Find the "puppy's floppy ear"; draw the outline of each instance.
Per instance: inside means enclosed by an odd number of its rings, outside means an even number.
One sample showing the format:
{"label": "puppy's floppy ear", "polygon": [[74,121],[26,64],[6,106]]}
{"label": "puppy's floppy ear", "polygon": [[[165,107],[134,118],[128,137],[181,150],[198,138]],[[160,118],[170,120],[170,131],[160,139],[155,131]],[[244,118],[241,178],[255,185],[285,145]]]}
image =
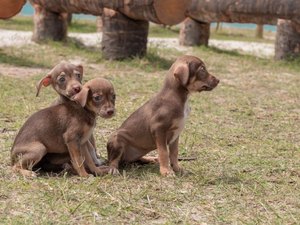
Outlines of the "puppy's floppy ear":
{"label": "puppy's floppy ear", "polygon": [[80,92],[74,96],[72,100],[78,103],[83,107],[85,106],[87,101],[89,90],[90,90],[89,87],[85,87],[85,85]]}
{"label": "puppy's floppy ear", "polygon": [[79,65],[76,65],[76,69],[81,73],[82,76],[83,74],[83,66],[81,64],[77,64]]}
{"label": "puppy's floppy ear", "polygon": [[183,63],[175,67],[174,72],[174,77],[179,80],[180,83],[184,86],[186,85],[189,79],[189,68],[187,64],[183,64]]}
{"label": "puppy's floppy ear", "polygon": [[40,80],[37,84],[36,86],[37,90],[36,97],[38,96],[41,88],[43,86],[47,87],[48,86],[52,83],[52,78],[51,74],[48,74]]}

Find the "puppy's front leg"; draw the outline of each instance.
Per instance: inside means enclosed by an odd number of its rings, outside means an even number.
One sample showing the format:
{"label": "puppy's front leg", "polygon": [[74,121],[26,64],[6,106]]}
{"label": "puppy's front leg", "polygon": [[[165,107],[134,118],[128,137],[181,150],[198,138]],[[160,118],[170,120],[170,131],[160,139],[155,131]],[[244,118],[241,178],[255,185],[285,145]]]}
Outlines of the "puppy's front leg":
{"label": "puppy's front leg", "polygon": [[179,136],[173,143],[169,144],[169,149],[170,153],[169,154],[171,166],[176,173],[178,172],[182,172],[182,168],[179,166],[178,161],[178,148]]}
{"label": "puppy's front leg", "polygon": [[72,142],[67,142],[67,146],[70,154],[71,160],[71,162],[74,168],[77,172],[79,176],[86,177],[90,175],[86,172],[84,165],[84,162],[85,160],[82,155],[80,151],[80,147],[79,146],[76,142],[77,141],[70,141]]}
{"label": "puppy's front leg", "polygon": [[167,145],[166,138],[165,134],[159,134],[157,135],[156,136],[156,144],[159,157],[160,171],[161,175],[165,176],[174,175],[174,172],[170,169],[169,164],[169,155]]}
{"label": "puppy's front leg", "polygon": [[106,166],[102,166],[98,167],[96,166],[92,156],[91,155],[90,149],[94,147],[92,145],[89,140],[82,148],[85,158],[85,164],[91,172],[97,176],[100,175],[108,174],[110,170],[110,167]]}
{"label": "puppy's front leg", "polygon": [[106,160],[97,155],[96,151],[96,147],[95,140],[94,136],[92,135],[88,141],[90,143],[88,148],[92,158],[93,158],[93,160],[96,165],[97,166],[101,166],[105,164],[106,162]]}

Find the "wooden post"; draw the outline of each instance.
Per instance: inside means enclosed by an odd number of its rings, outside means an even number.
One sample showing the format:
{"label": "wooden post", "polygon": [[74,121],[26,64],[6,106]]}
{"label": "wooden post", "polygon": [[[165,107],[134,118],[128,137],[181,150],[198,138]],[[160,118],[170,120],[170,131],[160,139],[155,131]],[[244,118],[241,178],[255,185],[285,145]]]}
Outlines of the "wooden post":
{"label": "wooden post", "polygon": [[34,5],[35,10],[34,19],[34,28],[32,40],[36,42],[39,42],[47,40],[62,41],[66,39],[67,35],[67,20],[68,14],[66,13],[57,13],[51,12],[42,7],[38,5]]}
{"label": "wooden post", "polygon": [[73,18],[72,13],[68,13],[67,17],[67,21],[68,25],[71,25],[72,21],[72,16]]}
{"label": "wooden post", "polygon": [[96,26],[97,32],[102,32],[103,28],[103,24],[102,17],[101,16],[97,16],[96,21]]}
{"label": "wooden post", "polygon": [[275,59],[278,60],[287,59],[290,57],[299,57],[300,55],[300,24],[298,24],[290,20],[285,20],[279,19],[277,25],[277,29],[275,47]]}
{"label": "wooden post", "polygon": [[147,38],[148,34],[149,22],[143,21],[133,20],[116,11],[110,9],[104,8],[102,17],[103,23],[102,48],[102,52],[105,59],[118,60],[137,56],[141,57],[145,55],[147,47]]}
{"label": "wooden post", "polygon": [[190,18],[186,18],[184,21],[180,30],[180,34],[179,41],[180,45],[188,46],[192,46],[203,45],[207,46],[210,34],[210,24],[208,23],[201,23],[194,20]]}
{"label": "wooden post", "polygon": [[263,38],[263,24],[257,24],[256,27],[256,35],[255,33],[256,38],[264,39]]}

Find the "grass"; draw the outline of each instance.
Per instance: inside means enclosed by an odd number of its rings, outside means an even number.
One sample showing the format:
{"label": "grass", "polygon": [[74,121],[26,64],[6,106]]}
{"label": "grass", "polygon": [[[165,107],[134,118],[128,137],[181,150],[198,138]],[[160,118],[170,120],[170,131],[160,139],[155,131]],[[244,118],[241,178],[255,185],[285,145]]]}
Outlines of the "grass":
{"label": "grass", "polygon": [[278,63],[268,59],[261,59],[228,51],[202,47],[188,49],[189,53],[202,58],[207,65],[209,71],[221,80],[219,86],[211,92],[192,95],[190,99],[192,110],[180,139],[180,156],[197,156],[197,160],[180,163],[190,174],[182,177],[162,178],[157,165],[134,166],[125,167],[122,176],[114,177],[110,176],[83,178],[66,174],[47,174],[31,180],[12,173],[10,169],[10,151],[15,135],[25,121],[32,113],[49,105],[56,96],[52,88],[43,88],[39,97],[35,98],[35,84],[50,68],[61,60],[79,60],[83,63],[85,74],[85,81],[98,76],[105,77],[113,81],[117,94],[117,115],[109,120],[99,119],[94,133],[97,140],[98,151],[106,158],[105,146],[109,135],[136,109],[156,92],[162,84],[165,74],[174,60],[184,53],[171,49],[150,48],[145,58],[113,62],[103,60],[98,49],[88,49],[72,41],[68,43],[58,43],[50,42],[46,45],[35,45],[25,46],[21,49],[16,47],[2,48],[0,52],[0,65],[26,70],[40,67],[41,72],[34,72],[29,76],[11,77],[5,69],[0,70],[0,161],[0,224],[173,224],[298,224],[300,220],[300,134],[299,130],[300,98],[299,86],[300,82],[300,65],[298,60]]}
{"label": "grass", "polygon": [[[211,29],[211,38],[219,40],[236,40],[241,41],[254,42],[273,43],[275,38],[275,33],[265,31],[263,40],[255,37],[255,30],[241,29],[221,27],[217,32],[213,26]],[[32,31],[33,29],[33,20],[31,16],[17,16],[7,20],[0,20],[0,28],[3,29],[15,30]],[[151,22],[149,30],[149,37],[170,38],[178,38],[180,27],[180,25],[163,27],[164,26],[153,24]],[[87,19],[79,19],[73,18],[72,22],[68,29],[69,33],[70,32],[91,33],[96,32],[96,21]]]}

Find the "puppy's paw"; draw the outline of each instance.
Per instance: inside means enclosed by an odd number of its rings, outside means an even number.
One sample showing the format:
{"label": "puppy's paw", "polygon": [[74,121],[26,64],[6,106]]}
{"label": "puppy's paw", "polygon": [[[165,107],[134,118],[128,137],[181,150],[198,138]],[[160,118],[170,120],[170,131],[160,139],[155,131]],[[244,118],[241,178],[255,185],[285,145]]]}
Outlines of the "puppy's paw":
{"label": "puppy's paw", "polygon": [[22,175],[28,178],[36,178],[37,177],[37,173],[36,173],[32,171],[26,170],[22,170],[21,173]]}
{"label": "puppy's paw", "polygon": [[34,171],[23,169],[15,165],[15,166],[12,167],[12,171],[18,173],[27,178],[35,178],[37,177],[37,173],[34,172]]}
{"label": "puppy's paw", "polygon": [[118,169],[114,168],[111,167],[109,170],[109,174],[112,175],[116,176],[114,175],[120,175],[120,173]]}
{"label": "puppy's paw", "polygon": [[168,168],[160,168],[160,174],[165,177],[174,177],[175,175],[174,171]]}

